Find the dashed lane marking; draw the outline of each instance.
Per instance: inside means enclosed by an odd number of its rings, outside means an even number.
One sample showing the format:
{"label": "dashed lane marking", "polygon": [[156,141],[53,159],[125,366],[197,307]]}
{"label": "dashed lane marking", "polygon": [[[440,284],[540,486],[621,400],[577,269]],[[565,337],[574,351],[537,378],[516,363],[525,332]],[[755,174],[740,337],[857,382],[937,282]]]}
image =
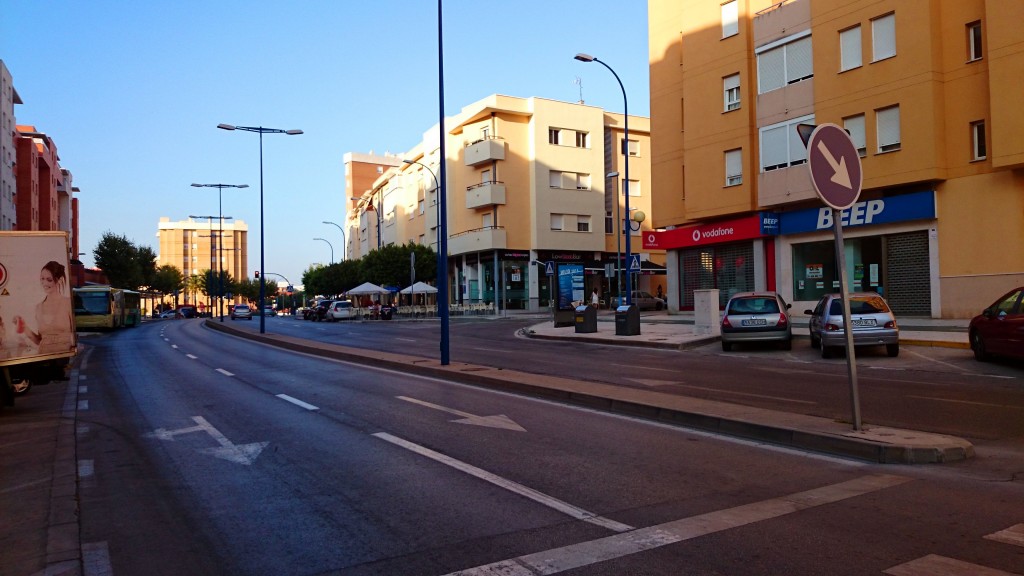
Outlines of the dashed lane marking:
{"label": "dashed lane marking", "polygon": [[186,358],[187,357],[194,360],[199,358],[197,356],[190,354],[186,354]]}
{"label": "dashed lane marking", "polygon": [[82,545],[82,564],[84,576],[113,576],[108,545],[106,541],[93,543],[86,543]]}
{"label": "dashed lane marking", "polygon": [[883,573],[893,576],[1019,576],[1012,573],[1003,571],[938,555],[933,554],[887,569]]}
{"label": "dashed lane marking", "polygon": [[276,397],[311,411],[320,409],[316,406],[312,405],[297,399],[284,394],[277,394]]}
{"label": "dashed lane marking", "polygon": [[992,534],[984,536],[985,539],[1001,542],[1018,546],[1024,547],[1024,523],[1022,523]]}
{"label": "dashed lane marking", "polygon": [[226,370],[221,368],[217,368],[216,371],[224,375],[229,377],[234,376],[234,374]]}

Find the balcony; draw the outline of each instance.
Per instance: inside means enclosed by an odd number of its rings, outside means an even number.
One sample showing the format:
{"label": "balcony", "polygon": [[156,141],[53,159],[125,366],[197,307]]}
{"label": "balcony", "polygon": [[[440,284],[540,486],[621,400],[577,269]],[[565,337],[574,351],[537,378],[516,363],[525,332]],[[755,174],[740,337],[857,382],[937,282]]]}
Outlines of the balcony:
{"label": "balcony", "polygon": [[449,254],[454,255],[507,248],[506,230],[502,227],[489,227],[465,231],[449,237],[447,246]]}
{"label": "balcony", "polygon": [[506,204],[506,197],[505,186],[503,182],[493,181],[495,182],[485,182],[474,185],[467,188],[466,205],[467,208],[475,208],[494,205],[502,205]]}
{"label": "balcony", "polygon": [[465,149],[465,166],[475,166],[482,163],[495,160],[505,160],[505,144],[502,139],[492,138],[485,138],[469,144]]}

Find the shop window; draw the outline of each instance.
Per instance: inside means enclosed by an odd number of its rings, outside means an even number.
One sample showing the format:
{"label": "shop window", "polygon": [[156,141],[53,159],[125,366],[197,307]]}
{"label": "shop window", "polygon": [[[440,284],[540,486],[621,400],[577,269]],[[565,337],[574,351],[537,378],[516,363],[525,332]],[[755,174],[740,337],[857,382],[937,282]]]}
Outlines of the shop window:
{"label": "shop window", "polygon": [[[826,294],[838,292],[840,288],[835,255],[835,242],[831,240],[792,245],[794,301],[816,301]],[[882,293],[884,281],[882,266],[883,260],[883,237],[847,238],[844,243],[846,252],[848,290],[857,292],[870,291]]]}

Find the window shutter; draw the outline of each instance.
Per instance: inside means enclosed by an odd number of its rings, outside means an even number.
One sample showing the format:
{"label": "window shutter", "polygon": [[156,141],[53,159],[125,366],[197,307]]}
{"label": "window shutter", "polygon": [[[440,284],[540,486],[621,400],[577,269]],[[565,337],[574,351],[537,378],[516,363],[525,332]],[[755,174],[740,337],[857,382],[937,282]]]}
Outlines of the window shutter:
{"label": "window shutter", "polygon": [[875,61],[890,57],[896,55],[895,34],[895,15],[891,14],[872,21],[873,57]]}
{"label": "window shutter", "polygon": [[737,2],[734,0],[721,6],[722,24],[722,37],[724,38],[738,34],[738,9]]}
{"label": "window shutter", "polygon": [[895,106],[877,111],[878,137],[878,142],[879,148],[882,152],[887,147],[900,144],[899,107]]}
{"label": "window shutter", "polygon": [[845,128],[850,134],[851,139],[858,151],[863,151],[866,146],[866,141],[864,119],[863,114],[851,117],[845,118],[843,122]]}
{"label": "window shutter", "polygon": [[862,65],[861,32],[860,26],[859,26],[840,32],[841,56],[841,71],[852,69]]}
{"label": "window shutter", "polygon": [[783,46],[760,54],[758,54],[759,93],[765,93],[782,87],[785,83],[785,68],[784,53]]}
{"label": "window shutter", "polygon": [[782,126],[769,129],[763,131],[761,137],[761,156],[762,160],[761,165],[762,171],[768,167],[776,167],[787,164],[788,146],[785,131],[787,126]]}
{"label": "window shutter", "polygon": [[788,143],[788,153],[790,165],[805,162],[807,158],[807,151],[797,131],[797,125],[800,124],[796,122],[787,125],[785,128],[785,133]]}
{"label": "window shutter", "polygon": [[549,186],[553,188],[558,188],[562,186],[562,177],[561,172],[553,170],[549,172]]}
{"label": "window shutter", "polygon": [[813,76],[812,50],[811,37],[808,36],[786,45],[786,73],[788,82],[792,82]]}
{"label": "window shutter", "polygon": [[726,164],[726,183],[730,184],[733,177],[742,177],[742,157],[741,150],[732,150],[726,152],[725,158]]}

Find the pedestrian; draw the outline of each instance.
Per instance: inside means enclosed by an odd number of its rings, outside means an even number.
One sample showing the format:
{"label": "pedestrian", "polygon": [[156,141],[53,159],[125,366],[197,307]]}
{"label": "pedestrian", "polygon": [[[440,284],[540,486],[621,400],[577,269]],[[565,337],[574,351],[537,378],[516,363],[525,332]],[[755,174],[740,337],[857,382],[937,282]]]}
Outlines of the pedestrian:
{"label": "pedestrian", "polygon": [[595,288],[592,292],[591,301],[591,305],[595,307],[599,307],[600,300],[599,297],[598,290]]}
{"label": "pedestrian", "polygon": [[657,296],[659,299],[663,299],[663,289],[661,285],[659,283],[657,290]]}

